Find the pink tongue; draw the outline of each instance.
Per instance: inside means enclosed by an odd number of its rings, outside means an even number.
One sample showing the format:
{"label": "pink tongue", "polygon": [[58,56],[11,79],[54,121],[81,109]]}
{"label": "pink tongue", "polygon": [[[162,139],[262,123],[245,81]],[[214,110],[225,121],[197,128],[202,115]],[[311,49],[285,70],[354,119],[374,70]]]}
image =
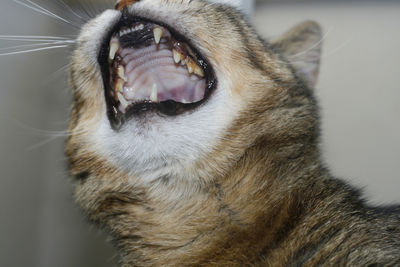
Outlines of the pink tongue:
{"label": "pink tongue", "polygon": [[124,95],[127,100],[131,102],[138,102],[150,99],[151,95],[154,90],[158,90],[157,97],[159,102],[170,100],[183,103],[192,103],[200,101],[204,98],[205,90],[205,80],[193,74],[189,74],[186,66],[178,65],[174,63],[172,51],[166,45],[162,44],[158,47],[154,45],[140,49],[124,48],[120,54],[123,59],[122,63],[125,67],[125,74],[127,81],[124,85]]}

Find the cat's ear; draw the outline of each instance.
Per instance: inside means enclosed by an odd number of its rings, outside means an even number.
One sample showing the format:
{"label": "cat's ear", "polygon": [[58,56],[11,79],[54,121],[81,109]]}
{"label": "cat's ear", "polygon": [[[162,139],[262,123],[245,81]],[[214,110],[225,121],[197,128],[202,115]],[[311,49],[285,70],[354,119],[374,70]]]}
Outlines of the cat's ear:
{"label": "cat's ear", "polygon": [[283,53],[287,60],[289,60],[296,70],[298,75],[311,87],[314,87],[318,79],[322,46],[322,29],[316,22],[308,21],[300,24],[289,31],[282,36],[272,42],[272,47]]}

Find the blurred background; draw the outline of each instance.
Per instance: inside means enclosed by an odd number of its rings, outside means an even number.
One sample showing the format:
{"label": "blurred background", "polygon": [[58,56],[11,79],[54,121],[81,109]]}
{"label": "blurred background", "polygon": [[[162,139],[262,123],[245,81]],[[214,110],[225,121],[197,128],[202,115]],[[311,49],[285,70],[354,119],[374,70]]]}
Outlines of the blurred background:
{"label": "blurred background", "polygon": [[[16,37],[6,41],[3,35],[19,35],[52,36],[73,39],[85,19],[112,5],[112,1],[91,0],[72,1],[64,1],[36,0],[37,4],[46,8],[71,23],[48,16],[37,6],[30,4],[35,10],[25,7],[30,1],[20,0],[6,0],[0,3],[0,128],[0,266],[85,267],[116,266],[115,250],[106,242],[106,236],[85,222],[84,216],[74,204],[63,152],[71,95],[67,84],[69,59],[72,46],[56,48],[24,54],[14,54],[25,49],[38,50],[45,46],[26,46],[26,44],[36,44],[38,40],[29,43]],[[301,21],[310,19],[318,21],[324,28],[324,51],[320,79],[316,91],[320,104],[322,116],[322,147],[325,160],[334,174],[364,189],[365,195],[374,204],[400,202],[400,177],[399,173],[400,157],[400,52],[400,2],[380,0],[372,1],[294,0],[234,1],[250,14],[257,30],[263,37],[273,38]],[[54,39],[39,39],[41,43],[57,46],[67,45]]]}

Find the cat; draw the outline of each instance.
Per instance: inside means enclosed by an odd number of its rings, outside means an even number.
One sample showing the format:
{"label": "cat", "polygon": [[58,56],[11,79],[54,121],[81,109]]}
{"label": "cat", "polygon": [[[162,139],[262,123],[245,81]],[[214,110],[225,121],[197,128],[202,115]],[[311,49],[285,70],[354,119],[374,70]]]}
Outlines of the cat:
{"label": "cat", "polygon": [[[109,232],[119,252],[122,266],[365,266],[400,266],[400,206],[370,207],[365,204],[358,190],[331,175],[321,158],[319,146],[319,122],[318,107],[313,90],[317,81],[320,63],[322,30],[318,24],[310,21],[300,24],[276,40],[263,41],[235,8],[200,0],[118,0],[114,10],[107,10],[83,27],[72,58],[70,80],[74,98],[70,121],[71,134],[66,145],[70,173],[74,178],[74,197],[90,220]],[[295,63],[287,59],[296,54]]]}

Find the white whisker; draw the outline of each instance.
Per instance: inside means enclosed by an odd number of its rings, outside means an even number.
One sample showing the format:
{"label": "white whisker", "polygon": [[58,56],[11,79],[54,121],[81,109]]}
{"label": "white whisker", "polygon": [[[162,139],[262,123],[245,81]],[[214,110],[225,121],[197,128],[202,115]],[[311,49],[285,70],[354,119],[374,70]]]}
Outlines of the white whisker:
{"label": "white whisker", "polygon": [[87,129],[78,130],[74,130],[70,131],[71,130],[54,131],[39,129],[28,125],[15,119],[9,119],[9,121],[24,130],[33,134],[42,136],[57,137],[68,137],[72,135],[80,135],[85,134],[89,132]]}
{"label": "white whisker", "polygon": [[0,35],[0,39],[14,38],[25,39],[39,39],[44,41],[55,40],[70,40],[72,39],[64,37],[56,36],[43,36],[37,35],[39,36],[31,35]]}
{"label": "white whisker", "polygon": [[300,56],[307,53],[308,52],[312,50],[316,47],[320,45],[327,37],[333,28],[333,27],[329,29],[324,35],[321,39],[312,46],[305,50],[294,55],[292,55],[288,58],[292,58]]}
{"label": "white whisker", "polygon": [[59,19],[67,23],[72,24],[72,23],[64,18],[59,16],[47,9],[34,2],[30,0],[24,0],[31,4],[42,10],[48,14],[49,15]]}
{"label": "white whisker", "polygon": [[32,151],[41,147],[57,139],[59,137],[55,136],[51,136],[53,137],[50,137],[46,139],[45,140],[38,143],[30,146],[26,148],[26,151]]}
{"label": "white whisker", "polygon": [[[1,37],[0,35],[0,40],[7,41],[12,41],[31,42],[36,42],[34,43],[38,45],[53,44],[73,44],[77,41],[73,40],[61,39],[38,39],[22,38],[5,37]],[[26,45],[30,45],[32,44],[28,44]]]}
{"label": "white whisker", "polygon": [[82,20],[82,21],[86,22],[89,21],[81,16],[76,12],[67,4],[62,0],[56,0],[59,2],[64,6],[74,15]]}
{"label": "white whisker", "polygon": [[67,43],[72,44],[70,43],[75,43],[75,40],[53,40],[47,39],[49,40],[33,39],[29,39],[11,38],[0,38],[0,40],[7,41],[13,41],[30,42],[41,42],[46,43],[46,42],[63,43]]}
{"label": "white whisker", "polygon": [[14,55],[28,53],[40,51],[53,49],[62,48],[68,47],[70,45],[66,44],[68,45],[60,45],[47,47],[32,49],[22,51],[18,51],[6,53],[0,53],[0,56],[3,56]]}
{"label": "white whisker", "polygon": [[325,59],[330,56],[334,54],[348,45],[352,40],[352,38],[348,38],[335,48],[331,50],[324,53],[322,57],[322,59]]}
{"label": "white whisker", "polygon": [[29,44],[14,46],[2,48],[0,48],[0,51],[15,50],[21,48],[32,48],[36,47],[52,45],[56,44],[58,43],[52,42],[48,43],[44,43],[34,44]]}
{"label": "white whisker", "polygon": [[[71,63],[69,63],[61,67],[48,76],[43,82],[44,86],[45,85],[56,79],[58,75],[62,75],[63,73],[67,74],[67,72],[70,67]],[[66,88],[68,89],[63,89],[68,92],[69,92],[70,88]]]}
{"label": "white whisker", "polygon": [[75,27],[80,28],[78,25],[74,24],[67,20],[53,13],[39,5],[29,0],[26,0],[27,2],[31,4],[30,6],[29,4],[19,1],[21,0],[11,0],[14,1],[14,2],[24,6],[37,12],[60,20],[61,21]]}
{"label": "white whisker", "polygon": [[0,38],[0,40],[7,41],[13,41],[30,42],[43,42],[43,43],[52,41],[55,42],[59,40],[49,40],[51,39],[46,40],[38,39],[30,39],[22,38],[24,39],[18,38]]}

